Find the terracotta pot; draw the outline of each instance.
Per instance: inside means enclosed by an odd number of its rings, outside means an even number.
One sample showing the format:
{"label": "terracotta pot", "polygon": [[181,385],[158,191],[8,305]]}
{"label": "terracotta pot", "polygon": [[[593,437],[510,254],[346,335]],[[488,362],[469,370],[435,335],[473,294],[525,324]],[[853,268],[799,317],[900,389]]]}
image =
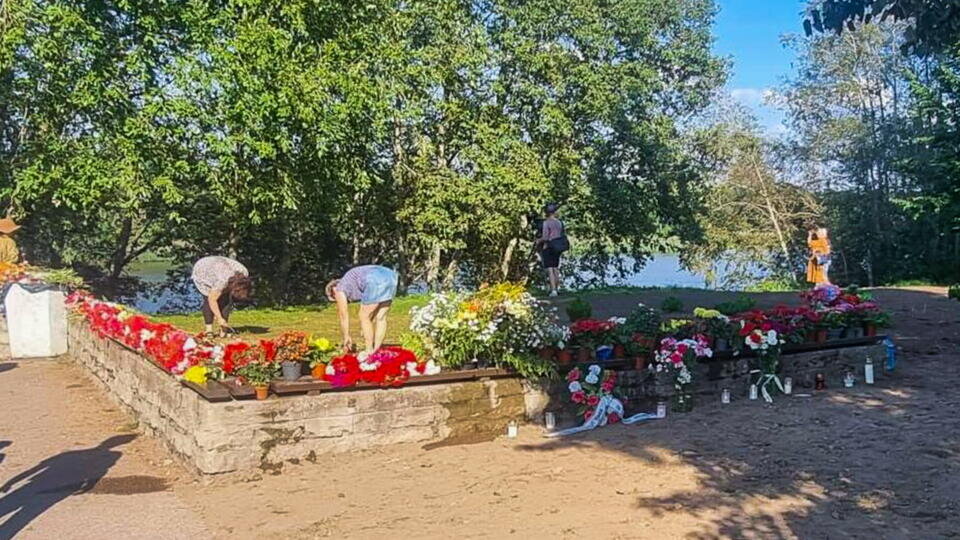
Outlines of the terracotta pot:
{"label": "terracotta pot", "polygon": [[254,386],[256,393],[256,400],[263,400],[267,399],[269,391],[269,386],[264,385],[262,386]]}
{"label": "terracotta pot", "polygon": [[538,352],[539,356],[541,359],[549,361],[554,359],[557,350],[553,347],[542,347]]}
{"label": "terracotta pot", "polygon": [[557,351],[556,359],[559,365],[568,365],[572,363],[573,359],[572,352],[568,349],[564,349]]}
{"label": "terracotta pot", "polygon": [[311,374],[314,379],[321,380],[324,378],[326,365],[321,362],[311,369]]}
{"label": "terracotta pot", "polygon": [[579,347],[577,351],[577,362],[585,363],[591,361],[593,356],[590,348],[586,347]]}
{"label": "terracotta pot", "polygon": [[826,343],[828,334],[826,329],[817,329],[816,332],[815,340],[817,344],[822,344]]}
{"label": "terracotta pot", "polygon": [[613,359],[621,359],[625,358],[626,353],[624,345],[618,344],[614,345],[613,352]]}
{"label": "terracotta pot", "polygon": [[864,328],[865,334],[868,337],[875,337],[877,334],[877,328],[875,324],[867,323]]}

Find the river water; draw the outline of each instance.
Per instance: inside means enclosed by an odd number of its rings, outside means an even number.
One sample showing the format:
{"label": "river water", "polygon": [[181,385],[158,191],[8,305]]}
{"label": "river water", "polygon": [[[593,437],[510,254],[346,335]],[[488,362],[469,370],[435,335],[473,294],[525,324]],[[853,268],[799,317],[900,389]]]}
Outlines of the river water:
{"label": "river water", "polygon": [[[188,279],[171,282],[168,278],[168,272],[175,268],[169,263],[158,261],[133,264],[129,270],[129,274],[140,279],[146,286],[145,290],[122,300],[135,306],[138,310],[148,313],[195,310],[199,308],[200,298]],[[681,266],[678,255],[668,254],[660,254],[649,260],[642,270],[616,282],[617,285],[640,287],[674,287],[707,288],[709,283],[704,275],[686,270]],[[722,280],[722,271],[718,276]]]}

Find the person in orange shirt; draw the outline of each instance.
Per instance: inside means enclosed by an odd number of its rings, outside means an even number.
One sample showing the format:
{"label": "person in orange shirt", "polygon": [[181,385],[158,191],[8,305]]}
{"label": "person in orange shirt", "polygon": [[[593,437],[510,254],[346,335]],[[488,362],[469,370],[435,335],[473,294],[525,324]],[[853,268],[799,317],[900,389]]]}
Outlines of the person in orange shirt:
{"label": "person in orange shirt", "polygon": [[808,261],[807,272],[807,281],[817,285],[830,283],[828,272],[831,262],[831,248],[827,230],[826,228],[821,227],[808,231],[807,241],[811,254]]}

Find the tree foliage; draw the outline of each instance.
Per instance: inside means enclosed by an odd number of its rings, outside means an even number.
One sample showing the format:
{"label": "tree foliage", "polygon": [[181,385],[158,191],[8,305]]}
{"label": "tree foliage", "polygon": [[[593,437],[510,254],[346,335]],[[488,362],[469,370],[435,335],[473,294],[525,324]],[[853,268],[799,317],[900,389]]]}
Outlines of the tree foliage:
{"label": "tree foliage", "polygon": [[424,281],[432,286],[524,276],[531,262],[531,219],[548,199],[561,201],[583,265],[604,268],[620,252],[642,261],[668,237],[693,239],[705,170],[681,126],[701,109],[725,75],[725,64],[711,53],[712,0],[537,1],[369,0],[182,0],[70,2],[62,0],[7,0],[0,8],[0,197],[25,224],[25,244],[33,260],[89,267],[116,277],[139,254],[150,251],[184,262],[211,252],[239,256],[261,279],[261,292],[278,301],[309,300],[319,292],[315,285],[350,264],[374,262],[397,266],[405,282]]}

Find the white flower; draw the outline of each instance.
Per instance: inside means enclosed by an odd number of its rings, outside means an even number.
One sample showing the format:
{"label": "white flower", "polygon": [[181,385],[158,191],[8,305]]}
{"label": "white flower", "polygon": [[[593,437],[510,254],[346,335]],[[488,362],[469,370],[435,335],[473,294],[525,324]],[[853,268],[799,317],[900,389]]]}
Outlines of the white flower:
{"label": "white flower", "polygon": [[591,372],[586,376],[585,381],[590,384],[594,384],[598,383],[599,379],[599,378],[596,373]]}
{"label": "white flower", "polygon": [[767,342],[771,345],[776,345],[779,343],[778,336],[776,331],[772,329],[768,331],[767,336]]}
{"label": "white flower", "polygon": [[195,340],[192,337],[187,339],[184,343],[182,350],[185,351],[189,351],[196,348],[197,344]]}
{"label": "white flower", "polygon": [[592,374],[599,375],[599,374],[602,370],[599,365],[593,364],[595,365],[591,365],[589,369],[589,373]]}
{"label": "white flower", "polygon": [[573,381],[569,383],[568,388],[571,393],[577,392],[582,390],[582,386],[580,382],[578,381]]}
{"label": "white flower", "polygon": [[435,375],[441,373],[441,367],[434,362],[433,360],[429,360],[426,364],[425,373],[427,375]]}

